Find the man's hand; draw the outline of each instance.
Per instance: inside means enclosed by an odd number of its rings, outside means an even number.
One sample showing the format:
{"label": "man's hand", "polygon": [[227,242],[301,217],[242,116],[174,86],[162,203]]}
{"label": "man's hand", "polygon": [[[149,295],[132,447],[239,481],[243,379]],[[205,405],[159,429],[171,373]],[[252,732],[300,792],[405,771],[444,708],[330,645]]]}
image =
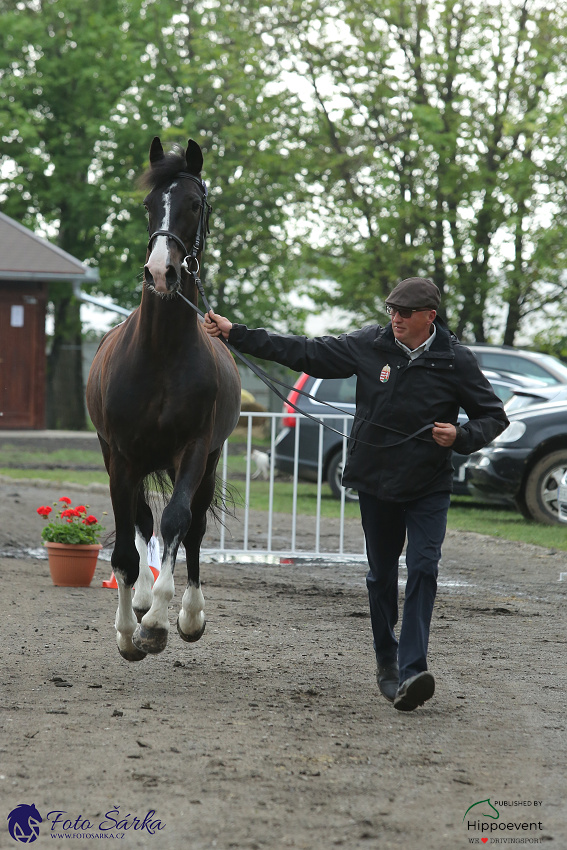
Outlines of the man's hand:
{"label": "man's hand", "polygon": [[432,435],[435,442],[442,447],[448,447],[452,446],[456,438],[456,427],[452,424],[435,422],[432,431]]}
{"label": "man's hand", "polygon": [[226,318],[215,313],[211,310],[209,313],[205,314],[204,327],[208,334],[214,337],[222,336],[227,340],[233,324]]}

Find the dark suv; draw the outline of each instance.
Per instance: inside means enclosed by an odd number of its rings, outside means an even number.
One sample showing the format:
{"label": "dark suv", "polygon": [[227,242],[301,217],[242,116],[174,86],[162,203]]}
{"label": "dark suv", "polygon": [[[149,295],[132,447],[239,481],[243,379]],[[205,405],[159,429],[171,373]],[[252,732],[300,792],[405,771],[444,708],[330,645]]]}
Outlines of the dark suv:
{"label": "dark suv", "polygon": [[[282,420],[282,429],[276,438],[274,451],[275,467],[282,472],[293,474],[297,429],[299,426],[298,475],[301,479],[317,481],[319,466],[319,448],[321,443],[322,480],[327,481],[335,498],[341,498],[344,441],[341,434],[349,435],[355,410],[356,377],[341,379],[318,379],[302,373],[287,399],[302,411],[321,419],[335,431],[328,430],[307,418],[295,416],[295,409],[289,403],[283,407],[287,414]],[[505,402],[517,390],[532,388],[538,390],[546,386],[542,381],[517,375],[503,376],[486,370],[485,374],[500,398]],[[464,466],[468,456],[453,453],[454,478],[453,485],[455,494],[462,495],[468,492]],[[356,501],[357,493],[347,488],[344,496],[349,501]],[[336,410],[325,405],[324,401],[345,412],[343,416]],[[458,418],[461,424],[468,419],[462,411]],[[299,391],[307,393],[313,398],[304,397]]]}
{"label": "dark suv", "polygon": [[527,518],[549,525],[563,524],[564,520],[559,514],[558,488],[567,469],[567,401],[552,401],[532,405],[508,414],[510,421],[508,428],[488,446],[470,457],[466,464],[466,475],[471,493],[482,501],[514,506]]}

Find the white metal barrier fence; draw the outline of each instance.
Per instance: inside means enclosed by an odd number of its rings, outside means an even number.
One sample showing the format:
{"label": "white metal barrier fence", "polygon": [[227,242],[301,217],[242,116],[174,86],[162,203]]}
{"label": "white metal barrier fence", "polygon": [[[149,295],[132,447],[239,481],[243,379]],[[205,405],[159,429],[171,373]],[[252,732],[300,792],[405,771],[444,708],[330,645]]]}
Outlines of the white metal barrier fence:
{"label": "white metal barrier fence", "polygon": [[[327,560],[365,560],[364,540],[358,511],[347,504],[343,487],[340,500],[332,497],[328,484],[323,478],[324,454],[324,428],[299,413],[243,412],[241,418],[247,424],[236,433],[242,433],[242,443],[226,442],[218,470],[228,502],[235,487],[237,492],[234,516],[228,515],[219,523],[210,522],[201,553],[215,560],[240,559],[281,559],[315,558]],[[310,428],[317,448],[317,480],[306,485],[300,477],[302,459],[299,454],[302,428]],[[287,431],[286,442],[293,440],[293,472],[282,476],[276,465],[284,417],[295,420],[295,426]],[[322,420],[333,420],[333,427],[345,434],[352,416],[335,413],[317,416]],[[342,447],[343,466],[346,456],[347,438],[333,435]],[[301,506],[306,498],[311,506],[308,513]]]}

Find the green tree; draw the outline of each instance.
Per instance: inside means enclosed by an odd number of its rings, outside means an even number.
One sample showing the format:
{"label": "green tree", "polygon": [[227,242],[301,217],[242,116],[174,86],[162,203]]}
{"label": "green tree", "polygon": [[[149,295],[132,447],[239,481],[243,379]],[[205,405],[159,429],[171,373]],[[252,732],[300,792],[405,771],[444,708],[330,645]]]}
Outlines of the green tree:
{"label": "green tree", "polygon": [[[1,124],[3,128],[3,164],[13,167],[4,187],[6,212],[35,230],[47,232],[61,248],[92,265],[96,264],[96,237],[112,206],[113,186],[118,179],[110,156],[105,155],[105,145],[111,149],[114,143],[112,129],[113,111],[136,75],[132,59],[139,47],[137,36],[133,37],[129,22],[139,13],[140,4],[99,0],[84,3],[73,0],[30,0],[29,2],[2,2],[2,31],[0,53]],[[78,302],[73,298],[68,285],[53,284],[48,295],[53,305],[54,333],[48,359],[48,425],[52,427],[83,428],[85,423],[81,367],[81,328]]]}
{"label": "green tree", "polygon": [[[191,136],[203,147],[205,178],[213,208],[203,274],[211,302],[235,318],[255,323],[268,321],[281,327],[300,326],[301,310],[290,305],[287,295],[294,284],[293,263],[300,251],[288,242],[286,227],[288,213],[286,205],[296,197],[295,164],[287,154],[286,142],[295,128],[283,118],[299,111],[298,99],[274,90],[274,82],[280,69],[270,63],[269,48],[262,42],[261,6],[256,1],[239,5],[177,2],[171,26],[163,27],[163,7],[152,7],[146,11],[154,20],[146,50],[141,58],[146,67],[143,82],[125,94],[120,105],[125,134],[140,136],[139,127],[161,125],[162,144],[184,143]],[[141,222],[140,195],[133,181],[121,186],[120,233],[113,221],[101,239],[101,269],[105,252],[114,252],[115,257],[134,256],[139,270],[145,249],[145,235]],[[106,290],[124,303],[129,284],[120,278],[120,268],[114,268],[115,286]]]}
{"label": "green tree", "polygon": [[566,93],[567,15],[565,9],[521,0],[494,3],[447,0],[420,0],[412,5],[403,0],[339,0],[330,6],[318,0],[292,1],[277,6],[278,21],[272,28],[283,65],[303,82],[305,102],[312,104],[299,141],[305,144],[303,163],[312,194],[303,216],[316,215],[321,224],[309,245],[308,289],[316,277],[336,282],[329,293],[321,286],[316,297],[320,304],[348,306],[365,318],[374,317],[394,279],[413,274],[431,275],[444,294],[448,316],[458,333],[482,341],[502,323],[502,301],[506,306],[504,342],[513,342],[522,318],[565,296],[566,203],[564,98]]}
{"label": "green tree", "polygon": [[[301,311],[290,309],[284,296],[293,284],[285,230],[286,204],[293,195],[293,166],[276,144],[288,131],[279,123],[284,110],[281,97],[267,89],[275,75],[263,53],[257,5],[221,7],[214,3],[146,0],[34,0],[6,2],[0,3],[3,24],[0,45],[0,121],[3,128],[4,204],[6,212],[33,229],[48,233],[63,249],[101,270],[98,291],[112,296],[125,306],[134,307],[139,300],[147,237],[141,201],[143,196],[136,179],[145,166],[151,137],[161,135],[164,143],[197,138],[205,153],[205,173],[214,210],[204,272],[214,303],[234,316],[289,325]],[[49,287],[55,325],[48,361],[48,422],[51,427],[82,428],[85,422],[82,396],[79,305],[66,285]],[[285,108],[294,108],[287,94]]]}

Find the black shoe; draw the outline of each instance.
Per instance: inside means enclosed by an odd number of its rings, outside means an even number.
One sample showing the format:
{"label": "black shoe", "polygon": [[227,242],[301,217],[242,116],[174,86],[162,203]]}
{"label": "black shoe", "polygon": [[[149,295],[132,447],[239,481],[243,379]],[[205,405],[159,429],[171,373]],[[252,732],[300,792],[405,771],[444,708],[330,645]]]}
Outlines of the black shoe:
{"label": "black shoe", "polygon": [[398,690],[399,684],[399,671],[397,662],[383,665],[378,664],[377,673],[377,681],[380,692],[388,701],[393,702]]}
{"label": "black shoe", "polygon": [[422,705],[433,696],[435,689],[435,680],[431,673],[424,671],[408,679],[401,684],[394,699],[394,708],[400,711],[414,711],[418,706]]}

